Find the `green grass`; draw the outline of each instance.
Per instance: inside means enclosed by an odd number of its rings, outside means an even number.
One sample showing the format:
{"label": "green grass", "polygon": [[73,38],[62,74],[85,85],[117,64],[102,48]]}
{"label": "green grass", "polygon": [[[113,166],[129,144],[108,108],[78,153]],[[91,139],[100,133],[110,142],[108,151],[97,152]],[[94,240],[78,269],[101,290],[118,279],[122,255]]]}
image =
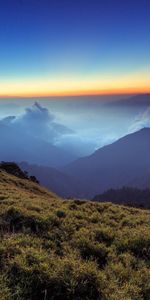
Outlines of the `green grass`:
{"label": "green grass", "polygon": [[78,300],[82,299],[85,300],[150,300],[150,211],[132,208],[116,205],[109,203],[97,203],[74,200],[63,200],[39,186],[29,181],[20,179],[2,172],[0,172],[0,237],[1,241],[0,246],[0,300]]}

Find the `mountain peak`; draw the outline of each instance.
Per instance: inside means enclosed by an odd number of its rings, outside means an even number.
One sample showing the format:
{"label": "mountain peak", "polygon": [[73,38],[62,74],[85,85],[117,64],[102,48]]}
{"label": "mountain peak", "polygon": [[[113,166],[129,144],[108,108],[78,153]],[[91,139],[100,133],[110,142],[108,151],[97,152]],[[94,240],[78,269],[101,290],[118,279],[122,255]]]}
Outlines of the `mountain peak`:
{"label": "mountain peak", "polygon": [[144,127],[139,130],[139,131],[144,132],[150,132],[150,127]]}

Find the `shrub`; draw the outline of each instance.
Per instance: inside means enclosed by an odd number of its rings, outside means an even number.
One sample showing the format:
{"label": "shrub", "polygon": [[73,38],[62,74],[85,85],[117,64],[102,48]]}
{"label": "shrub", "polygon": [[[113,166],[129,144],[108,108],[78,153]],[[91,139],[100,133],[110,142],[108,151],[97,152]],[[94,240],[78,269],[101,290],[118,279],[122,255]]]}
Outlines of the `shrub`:
{"label": "shrub", "polygon": [[26,299],[37,300],[45,299],[64,300],[68,299],[77,300],[86,300],[105,299],[102,297],[103,293],[102,291],[104,283],[103,281],[103,277],[100,273],[98,277],[98,271],[94,263],[82,263],[82,261],[77,262],[74,257],[70,257],[70,259],[58,259],[53,255],[48,262],[47,260],[47,265],[45,265],[45,261],[42,262],[42,258],[38,257],[32,257],[26,256],[25,261],[18,260],[12,264],[9,272],[10,280],[10,287],[13,291],[13,299],[20,299],[28,300]]}
{"label": "shrub", "polygon": [[96,260],[98,264],[100,267],[104,267],[107,262],[108,255],[109,251],[107,247],[103,244],[98,244],[92,242],[92,241],[82,238],[78,243],[78,248],[83,259],[89,259]]}
{"label": "shrub", "polygon": [[103,242],[107,245],[109,245],[107,246],[111,245],[114,239],[114,234],[111,228],[99,228],[101,229],[97,229],[95,233],[95,239],[96,241],[101,243],[102,242]]}
{"label": "shrub", "polygon": [[66,217],[66,213],[64,211],[58,210],[56,213],[57,217],[60,218],[65,218]]}

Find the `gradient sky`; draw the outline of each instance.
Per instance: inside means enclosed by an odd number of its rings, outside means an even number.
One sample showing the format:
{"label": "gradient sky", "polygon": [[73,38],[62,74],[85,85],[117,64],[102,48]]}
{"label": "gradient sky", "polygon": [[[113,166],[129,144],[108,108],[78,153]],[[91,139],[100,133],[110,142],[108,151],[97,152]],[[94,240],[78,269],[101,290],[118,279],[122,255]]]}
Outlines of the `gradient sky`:
{"label": "gradient sky", "polygon": [[150,0],[127,0],[125,1],[117,0],[11,0],[0,1],[0,96],[28,96],[61,95],[115,93],[150,92]]}

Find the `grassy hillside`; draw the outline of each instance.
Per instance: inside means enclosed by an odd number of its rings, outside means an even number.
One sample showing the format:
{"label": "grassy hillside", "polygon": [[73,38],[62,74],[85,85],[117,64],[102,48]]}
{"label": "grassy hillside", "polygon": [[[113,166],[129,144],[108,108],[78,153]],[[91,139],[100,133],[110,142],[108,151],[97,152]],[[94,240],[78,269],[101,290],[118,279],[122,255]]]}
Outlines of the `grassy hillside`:
{"label": "grassy hillside", "polygon": [[0,300],[77,300],[83,299],[84,300],[132,300],[150,300],[150,211],[142,210],[115,205],[108,203],[96,203],[74,200],[66,201],[61,199],[32,182],[18,178],[0,171],[0,232],[1,236],[0,251]]}

